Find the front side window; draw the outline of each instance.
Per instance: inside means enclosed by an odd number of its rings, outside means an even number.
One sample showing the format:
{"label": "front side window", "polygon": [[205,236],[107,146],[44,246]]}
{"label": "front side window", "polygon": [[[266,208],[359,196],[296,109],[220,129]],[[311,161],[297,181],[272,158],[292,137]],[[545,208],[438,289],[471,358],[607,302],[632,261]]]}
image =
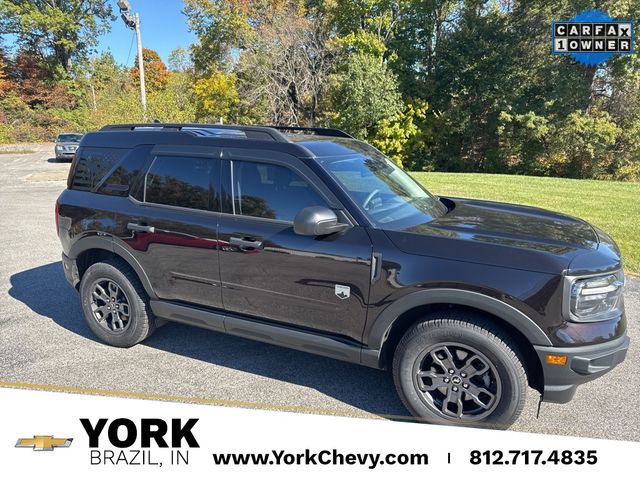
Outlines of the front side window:
{"label": "front side window", "polygon": [[302,209],[309,206],[326,206],[326,202],[306,180],[290,169],[281,165],[234,160],[232,167],[233,191],[233,213],[241,215],[287,221],[292,221],[298,212]]}
{"label": "front side window", "polygon": [[388,229],[401,229],[427,222],[446,213],[447,209],[439,200],[424,189],[408,174],[379,152],[373,149],[368,149],[360,153],[318,158],[322,164],[343,187],[353,199],[374,223]]}
{"label": "front side window", "polygon": [[203,210],[211,210],[211,173],[216,161],[212,159],[175,156],[158,156],[154,160],[145,178],[145,185],[144,202]]}

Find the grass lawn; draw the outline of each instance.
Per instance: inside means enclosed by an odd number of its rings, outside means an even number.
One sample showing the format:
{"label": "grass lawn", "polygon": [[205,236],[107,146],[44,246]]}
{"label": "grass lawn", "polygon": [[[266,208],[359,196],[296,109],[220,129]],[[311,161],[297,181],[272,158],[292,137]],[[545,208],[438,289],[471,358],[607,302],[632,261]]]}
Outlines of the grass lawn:
{"label": "grass lawn", "polygon": [[599,227],[611,235],[621,248],[626,272],[635,275],[640,275],[640,183],[618,182],[488,174],[435,173],[414,172],[413,176],[435,194],[492,200],[513,203],[526,204],[564,213],[581,218]]}

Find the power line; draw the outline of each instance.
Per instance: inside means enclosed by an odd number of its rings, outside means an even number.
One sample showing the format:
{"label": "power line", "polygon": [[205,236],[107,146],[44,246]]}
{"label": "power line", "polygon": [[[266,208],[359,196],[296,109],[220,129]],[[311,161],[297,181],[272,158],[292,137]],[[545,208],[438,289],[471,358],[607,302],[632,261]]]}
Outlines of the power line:
{"label": "power line", "polygon": [[126,66],[128,67],[132,49],[135,37],[135,31],[132,31],[131,34],[131,40],[128,54],[127,59],[125,65]]}

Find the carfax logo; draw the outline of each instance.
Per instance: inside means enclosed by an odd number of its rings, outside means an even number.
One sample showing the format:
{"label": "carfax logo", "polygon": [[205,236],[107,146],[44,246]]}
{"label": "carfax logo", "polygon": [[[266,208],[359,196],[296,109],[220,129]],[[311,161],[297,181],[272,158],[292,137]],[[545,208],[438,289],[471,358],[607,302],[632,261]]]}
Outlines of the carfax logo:
{"label": "carfax logo", "polygon": [[621,54],[626,55],[632,54],[634,49],[634,26],[632,20],[615,20],[603,11],[597,10],[590,10],[580,13],[570,20],[562,21],[554,21],[552,27],[552,53],[557,54],[567,54],[579,62],[589,66],[594,66],[604,62],[613,56]]}

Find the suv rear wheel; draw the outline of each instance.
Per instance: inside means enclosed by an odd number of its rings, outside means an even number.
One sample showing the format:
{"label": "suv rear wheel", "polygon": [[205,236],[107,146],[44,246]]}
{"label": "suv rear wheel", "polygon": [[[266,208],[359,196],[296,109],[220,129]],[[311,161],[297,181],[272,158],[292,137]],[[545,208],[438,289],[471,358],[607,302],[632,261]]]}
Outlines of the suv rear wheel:
{"label": "suv rear wheel", "polygon": [[83,312],[88,325],[94,334],[107,344],[119,347],[130,347],[146,339],[156,328],[156,319],[150,309],[148,301],[148,297],[135,273],[128,264],[121,260],[115,259],[93,264],[87,269],[82,278],[80,286],[80,290]]}
{"label": "suv rear wheel", "polygon": [[479,315],[467,312],[449,312],[445,315],[433,315],[425,318],[405,333],[396,350],[393,361],[393,376],[400,398],[413,415],[427,422],[469,426],[473,425],[506,428],[516,420],[524,407],[527,385],[526,374],[514,343],[507,335]]}

